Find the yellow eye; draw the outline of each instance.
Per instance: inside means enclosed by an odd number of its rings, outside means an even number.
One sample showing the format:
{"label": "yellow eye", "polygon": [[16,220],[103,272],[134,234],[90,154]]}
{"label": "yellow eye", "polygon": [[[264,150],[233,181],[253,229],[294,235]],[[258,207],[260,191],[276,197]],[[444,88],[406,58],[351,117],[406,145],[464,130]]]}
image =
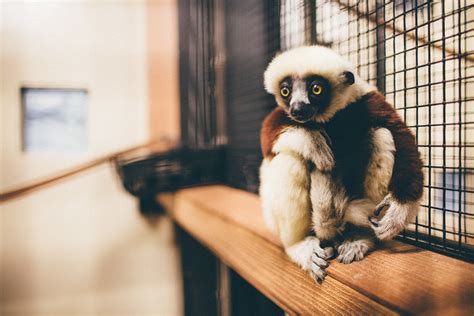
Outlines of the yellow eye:
{"label": "yellow eye", "polygon": [[315,84],[314,86],[313,84],[312,93],[315,95],[320,95],[322,93],[323,89],[323,87],[317,84]]}
{"label": "yellow eye", "polygon": [[289,96],[290,94],[290,89],[287,87],[282,87],[280,91],[281,95],[285,98]]}

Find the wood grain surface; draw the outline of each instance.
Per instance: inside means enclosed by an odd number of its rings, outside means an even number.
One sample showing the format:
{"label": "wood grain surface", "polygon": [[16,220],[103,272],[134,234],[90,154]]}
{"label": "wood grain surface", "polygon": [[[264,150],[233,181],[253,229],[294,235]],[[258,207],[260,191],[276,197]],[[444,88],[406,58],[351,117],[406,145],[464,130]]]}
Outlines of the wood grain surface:
{"label": "wood grain surface", "polygon": [[[362,261],[346,265],[332,261],[328,270],[329,276],[321,286],[316,284],[297,267],[290,262],[282,250],[278,238],[265,228],[257,195],[224,186],[208,186],[182,190],[173,195],[160,195],[159,199],[173,215],[176,221],[262,292],[287,311],[291,313],[309,312],[312,307],[314,312],[349,311],[353,313],[366,312],[354,301],[369,305],[373,312],[385,313],[391,310],[402,313],[422,313],[470,315],[474,314],[474,265],[429,251],[395,241],[384,244]],[[332,292],[339,299],[328,302]],[[349,295],[354,305],[349,304],[345,295]],[[344,301],[343,305],[334,306],[338,301]],[[387,310],[381,309],[381,305],[386,306]]]}
{"label": "wood grain surface", "polygon": [[[349,315],[359,315],[363,314],[378,315],[395,314],[380,304],[352,289],[331,277],[327,277],[322,285],[315,283],[311,278],[288,259],[282,248],[270,242],[251,231],[219,216],[187,199],[175,198],[171,213],[173,217],[179,225],[218,256],[225,263],[266,296],[288,313],[294,315],[334,314]],[[169,199],[159,199],[169,209]]]}

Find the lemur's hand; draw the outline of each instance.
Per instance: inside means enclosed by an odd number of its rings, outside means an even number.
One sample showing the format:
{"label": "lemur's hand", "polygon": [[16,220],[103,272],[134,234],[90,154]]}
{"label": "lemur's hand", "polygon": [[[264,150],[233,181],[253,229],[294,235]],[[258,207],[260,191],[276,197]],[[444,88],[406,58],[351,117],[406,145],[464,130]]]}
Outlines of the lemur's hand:
{"label": "lemur's hand", "polygon": [[[418,202],[401,203],[390,194],[388,194],[377,206],[374,212],[373,216],[369,217],[369,220],[377,238],[381,240],[388,240],[393,238],[401,232],[405,228],[412,216],[416,213],[418,206]],[[379,216],[382,210],[387,207],[388,208],[384,216],[379,220],[374,217]]]}
{"label": "lemur's hand", "polygon": [[334,248],[330,247],[322,247],[319,240],[316,237],[310,236],[290,247],[285,249],[290,258],[300,266],[304,270],[308,272],[313,279],[319,283],[323,281],[327,274],[325,270],[329,266],[327,260],[334,256]]}

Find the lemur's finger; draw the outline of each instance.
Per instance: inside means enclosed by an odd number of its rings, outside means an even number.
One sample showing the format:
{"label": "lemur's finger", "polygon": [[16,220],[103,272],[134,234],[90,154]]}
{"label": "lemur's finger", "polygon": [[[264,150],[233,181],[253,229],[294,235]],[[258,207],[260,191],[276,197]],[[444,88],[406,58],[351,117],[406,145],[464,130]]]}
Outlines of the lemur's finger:
{"label": "lemur's finger", "polygon": [[314,247],[313,252],[314,254],[323,259],[327,259],[326,256],[325,250],[322,248],[318,246],[316,247]]}
{"label": "lemur's finger", "polygon": [[335,249],[334,247],[326,247],[324,248],[326,259],[332,259],[335,255],[336,254]]}
{"label": "lemur's finger", "polygon": [[386,207],[391,205],[391,196],[389,193],[388,195],[383,198],[383,199],[376,207],[373,214],[375,216],[379,216],[383,209]]}
{"label": "lemur's finger", "polygon": [[313,263],[319,266],[320,268],[325,269],[328,265],[328,263],[323,259],[319,257],[315,254],[313,254],[311,258]]}
{"label": "lemur's finger", "polygon": [[375,210],[374,211],[373,215],[375,216],[379,216],[382,211],[385,207],[390,206],[390,203],[387,201],[386,200],[382,201],[379,205],[378,204]]}
{"label": "lemur's finger", "polygon": [[379,221],[375,218],[371,216],[369,216],[368,219],[371,224],[376,227],[380,226],[379,225]]}
{"label": "lemur's finger", "polygon": [[310,274],[318,283],[322,283],[327,274],[327,273],[318,266],[317,265],[313,263],[310,270]]}

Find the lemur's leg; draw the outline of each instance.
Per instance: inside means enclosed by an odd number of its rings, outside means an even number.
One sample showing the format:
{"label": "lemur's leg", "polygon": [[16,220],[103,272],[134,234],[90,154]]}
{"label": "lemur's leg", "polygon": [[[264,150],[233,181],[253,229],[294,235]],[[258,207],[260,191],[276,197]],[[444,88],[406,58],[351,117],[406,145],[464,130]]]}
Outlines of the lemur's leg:
{"label": "lemur's leg", "polygon": [[352,224],[361,227],[365,227],[370,228],[371,224],[368,219],[373,213],[373,211],[376,205],[372,200],[367,198],[363,199],[358,199],[352,200],[347,202],[344,210],[344,222]]}
{"label": "lemur's leg", "polygon": [[371,200],[367,199],[358,199],[349,201],[346,193],[342,186],[337,186],[334,196],[335,210],[343,210],[343,219],[344,227],[340,228],[340,233],[342,233],[342,243],[340,239],[336,238],[336,247],[339,255],[338,260],[344,263],[349,263],[355,260],[360,260],[374,247],[373,234],[354,234],[357,229],[362,232],[370,227],[369,225],[368,216],[376,205]]}
{"label": "lemur's leg", "polygon": [[374,246],[374,236],[372,232],[360,227],[356,227],[352,225],[348,225],[344,233],[344,240],[337,248],[339,254],[337,258],[339,262],[347,264],[356,261],[362,260],[365,256]]}
{"label": "lemur's leg", "polygon": [[388,207],[382,219],[378,220],[373,217],[368,218],[378,239],[385,240],[390,239],[396,236],[411,221],[418,211],[419,201],[412,201],[402,202],[394,196],[392,194],[389,189],[389,184],[396,171],[395,167],[395,151],[396,151],[394,139],[392,134],[387,128],[379,128],[372,131],[372,141],[373,153],[368,168],[368,173],[365,184],[365,192],[370,199],[378,204],[375,209],[374,216],[379,216],[384,208]]}
{"label": "lemur's leg", "polygon": [[[393,138],[389,130],[384,128],[379,128],[371,131],[372,154],[368,164],[367,173],[364,185],[366,199],[359,199],[348,202],[344,216],[344,221],[355,225],[361,227],[371,228],[373,224],[368,220],[376,206],[384,197],[388,191],[388,185],[391,179],[394,162],[394,150],[395,150]],[[355,260],[360,260],[374,247],[373,234],[366,233],[360,234],[350,233],[338,248],[339,255],[338,259],[342,262],[349,263]]]}
{"label": "lemur's leg", "polygon": [[260,193],[265,220],[267,225],[278,234],[289,257],[318,281],[322,281],[326,274],[324,270],[327,266],[325,250],[320,247],[318,238],[309,236],[311,228],[309,189],[309,172],[307,163],[302,157],[290,152],[282,152],[271,158],[265,158],[261,168],[261,178]]}
{"label": "lemur's leg", "polygon": [[381,202],[388,192],[388,186],[393,173],[395,147],[393,138],[391,132],[385,128],[377,128],[370,131],[372,154],[369,161],[367,169],[367,173],[364,185],[366,196],[377,204]]}
{"label": "lemur's leg", "polygon": [[313,229],[317,237],[321,240],[331,240],[339,233],[342,225],[343,209],[341,208],[336,208],[336,204],[334,200],[338,198],[336,191],[337,186],[334,184],[334,180],[330,172],[321,171],[317,169],[312,169],[310,176],[311,183],[310,196],[312,208],[312,219]]}

